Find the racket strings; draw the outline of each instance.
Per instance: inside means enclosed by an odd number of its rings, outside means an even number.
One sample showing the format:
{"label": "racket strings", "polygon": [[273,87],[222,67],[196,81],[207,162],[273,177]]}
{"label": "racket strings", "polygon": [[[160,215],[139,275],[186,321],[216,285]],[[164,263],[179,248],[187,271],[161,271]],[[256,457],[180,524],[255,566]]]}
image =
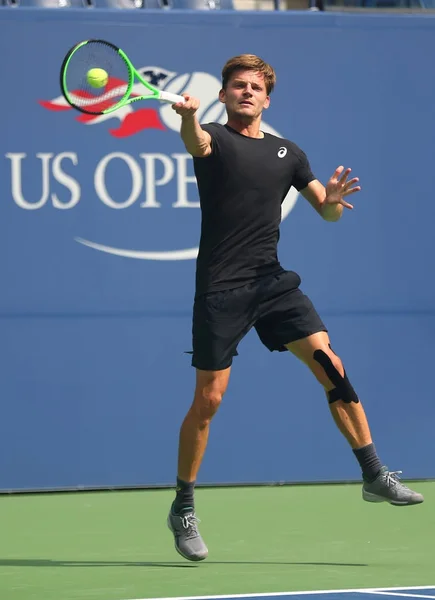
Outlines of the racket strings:
{"label": "racket strings", "polygon": [[[78,108],[90,113],[100,114],[101,112],[110,108],[121,101],[127,93],[130,77],[130,71],[125,61],[115,47],[100,41],[90,41],[75,50],[72,54],[67,65],[64,76],[64,86],[68,93],[70,101]],[[104,70],[108,75],[107,83],[101,87],[93,87],[88,81],[88,72],[95,68]]]}

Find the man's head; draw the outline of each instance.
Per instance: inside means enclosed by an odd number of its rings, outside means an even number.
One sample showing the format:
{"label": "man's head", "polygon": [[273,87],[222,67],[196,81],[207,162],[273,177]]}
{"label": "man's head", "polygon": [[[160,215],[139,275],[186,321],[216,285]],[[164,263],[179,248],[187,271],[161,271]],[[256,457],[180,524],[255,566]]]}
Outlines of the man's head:
{"label": "man's head", "polygon": [[269,97],[274,87],[276,80],[276,75],[274,69],[260,58],[249,53],[231,58],[224,66],[222,72],[222,88],[219,95],[220,101],[226,104],[228,114],[244,119],[254,119],[260,116],[263,109],[268,108],[270,101]]}
{"label": "man's head", "polygon": [[264,81],[266,88],[267,96],[270,96],[276,82],[276,75],[273,67],[254,54],[243,54],[229,59],[222,69],[222,88],[225,89],[235,72],[240,71],[252,70],[263,76]]}

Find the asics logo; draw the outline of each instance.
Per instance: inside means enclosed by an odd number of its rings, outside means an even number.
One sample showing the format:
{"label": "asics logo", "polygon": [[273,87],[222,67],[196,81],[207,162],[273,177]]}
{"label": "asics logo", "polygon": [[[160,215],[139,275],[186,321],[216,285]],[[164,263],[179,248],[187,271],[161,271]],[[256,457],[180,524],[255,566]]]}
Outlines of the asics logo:
{"label": "asics logo", "polygon": [[278,152],[277,155],[280,158],[284,158],[286,156],[287,152],[287,148],[285,147],[280,147]]}

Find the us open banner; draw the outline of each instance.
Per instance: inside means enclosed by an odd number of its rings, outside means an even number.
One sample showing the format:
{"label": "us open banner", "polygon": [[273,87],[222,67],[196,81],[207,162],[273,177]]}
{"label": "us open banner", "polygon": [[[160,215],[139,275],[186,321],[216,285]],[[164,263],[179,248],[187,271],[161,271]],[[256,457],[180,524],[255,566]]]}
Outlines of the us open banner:
{"label": "us open banner", "polygon": [[[192,162],[179,136],[180,120],[168,103],[138,102],[103,117],[76,113],[60,95],[59,72],[63,56],[74,43],[89,38],[105,38],[123,49],[143,76],[163,90],[178,94],[187,92],[200,98],[200,122],[225,122],[225,110],[218,100],[221,68],[227,59],[242,52],[256,53],[276,67],[278,81],[262,129],[295,142],[308,154],[313,171],[324,184],[338,165],[350,166],[363,187],[354,200],[355,208],[337,224],[323,222],[293,188],[283,203],[279,255],[283,265],[301,274],[303,291],[310,296],[328,326],[332,342],[367,410],[377,448],[385,463],[409,477],[434,477],[432,370],[435,295],[432,185],[435,127],[432,99],[435,95],[432,59],[435,53],[434,17],[279,13],[7,9],[0,9],[0,50],[14,57],[0,66],[5,93],[0,96],[0,247],[1,251],[0,340],[2,417],[0,443],[0,486],[2,490],[172,484],[175,478],[178,429],[193,397],[194,372],[190,365],[192,300],[200,223],[199,203]],[[251,331],[240,345],[227,395],[212,427],[210,442],[199,483],[354,480],[361,476],[351,452],[332,422],[323,392],[305,368],[288,354],[270,354]]]}

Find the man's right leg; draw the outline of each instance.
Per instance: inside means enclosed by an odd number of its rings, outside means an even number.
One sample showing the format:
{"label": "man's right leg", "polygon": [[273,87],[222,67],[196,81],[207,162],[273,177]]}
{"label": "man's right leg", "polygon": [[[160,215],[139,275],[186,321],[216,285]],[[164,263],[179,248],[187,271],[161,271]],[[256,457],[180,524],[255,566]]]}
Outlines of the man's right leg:
{"label": "man's right leg", "polygon": [[[208,439],[210,422],[217,411],[228,385],[231,367],[220,371],[208,371],[196,370],[196,388],[193,402],[182,424],[179,439],[178,468],[178,479],[185,483],[195,482],[206,447]],[[185,499],[182,492],[177,492],[177,497],[174,504],[177,510],[191,506]]]}
{"label": "man's right leg", "polygon": [[208,551],[198,531],[194,503],[194,486],[207,444],[211,420],[217,411],[228,385],[233,357],[237,355],[237,346],[255,322],[256,294],[256,286],[248,285],[228,290],[224,290],[200,295],[195,298],[193,311],[192,330],[193,353],[192,364],[196,369],[196,387],[193,402],[183,422],[179,437],[178,469],[177,476],[177,493],[168,517],[168,525],[174,535],[176,550],[188,560],[202,560],[206,558]]}
{"label": "man's right leg", "polygon": [[194,509],[194,487],[197,476],[207,445],[210,423],[217,411],[228,385],[231,367],[217,371],[196,370],[196,387],[193,402],[182,424],[179,439],[178,467],[176,497],[172,505],[168,520],[168,525],[174,535],[176,549],[186,559],[194,561],[202,560],[207,557],[208,551],[197,529],[197,521]]}

